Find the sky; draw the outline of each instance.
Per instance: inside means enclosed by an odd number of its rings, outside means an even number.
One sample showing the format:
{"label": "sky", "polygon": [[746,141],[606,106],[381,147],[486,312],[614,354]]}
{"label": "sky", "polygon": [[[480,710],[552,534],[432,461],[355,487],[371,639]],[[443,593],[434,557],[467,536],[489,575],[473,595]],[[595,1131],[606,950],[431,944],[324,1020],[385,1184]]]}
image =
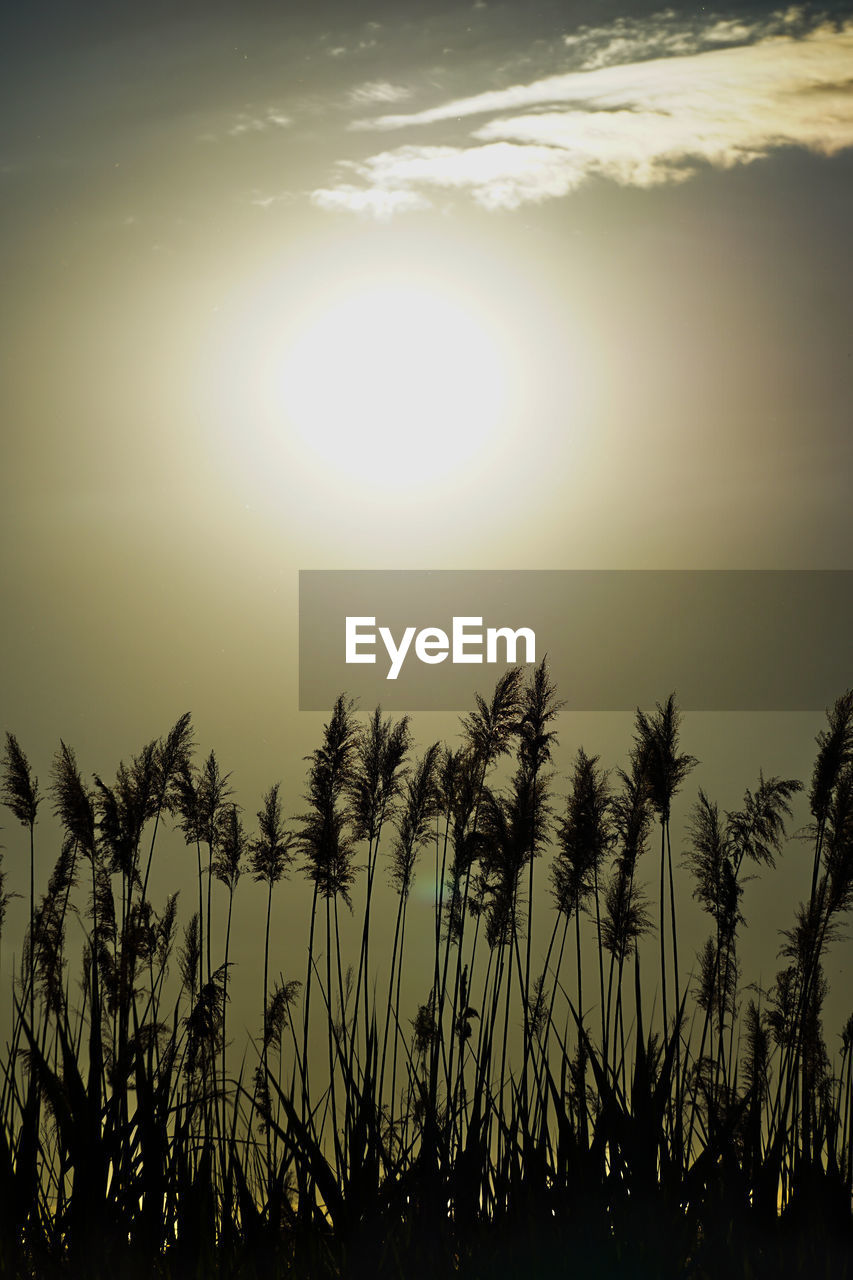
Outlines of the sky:
{"label": "sky", "polygon": [[[853,13],[847,6],[711,6],[331,3],[21,5],[5,19],[0,189],[2,193],[2,464],[0,468],[0,722],[17,734],[44,781],[60,736],[76,746],[84,770],[107,772],[190,708],[203,747],[217,746],[250,818],[264,788],[279,776],[297,813],[304,755],[315,746],[323,715],[297,711],[296,595],[299,568],[851,569],[850,299],[853,196]],[[703,760],[702,784],[733,809],[763,769],[806,778],[821,715],[695,716],[687,748]],[[623,764],[632,718],[585,715],[561,725],[561,779],[579,742]],[[757,930],[766,978],[795,897],[807,891],[802,850],[795,846]],[[456,732],[454,717],[424,714],[423,741]],[[284,955],[302,926],[296,905],[281,915]],[[18,835],[1,835],[12,860]]]}

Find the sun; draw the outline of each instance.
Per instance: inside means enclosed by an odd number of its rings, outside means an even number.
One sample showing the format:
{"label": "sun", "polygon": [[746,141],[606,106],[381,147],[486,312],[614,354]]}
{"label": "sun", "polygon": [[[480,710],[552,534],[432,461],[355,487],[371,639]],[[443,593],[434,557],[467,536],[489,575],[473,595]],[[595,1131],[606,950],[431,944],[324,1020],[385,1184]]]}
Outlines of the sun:
{"label": "sun", "polygon": [[419,486],[465,467],[491,447],[498,447],[506,425],[507,365],[499,340],[476,310],[449,294],[420,283],[388,283],[356,290],[322,309],[288,342],[275,378],[275,398],[281,410],[281,430],[298,438],[300,449],[348,477],[380,484]]}
{"label": "sun", "polygon": [[549,440],[578,442],[569,426],[585,373],[579,366],[582,335],[553,302],[547,281],[527,262],[523,269],[467,235],[454,238],[401,229],[368,234],[360,227],[316,247],[298,241],[235,277],[200,337],[196,370],[191,376],[203,409],[199,417],[208,459],[247,510],[266,512],[275,527],[298,518],[318,542],[351,529],[353,518],[382,538],[388,511],[419,517],[398,521],[395,547],[430,536],[451,538],[492,518],[502,503],[548,480],[538,461]]}

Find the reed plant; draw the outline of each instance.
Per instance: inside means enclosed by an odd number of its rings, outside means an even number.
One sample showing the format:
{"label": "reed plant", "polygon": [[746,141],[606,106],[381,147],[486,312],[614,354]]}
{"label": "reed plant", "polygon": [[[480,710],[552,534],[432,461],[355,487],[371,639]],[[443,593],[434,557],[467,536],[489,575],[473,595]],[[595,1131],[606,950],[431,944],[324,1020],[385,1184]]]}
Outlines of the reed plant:
{"label": "reed plant", "polygon": [[[0,931],[17,884],[28,903],[24,945],[10,982],[10,1020],[0,1083],[0,1278],[37,1277],[462,1277],[670,1277],[853,1276],[853,1014],[835,1039],[824,1034],[828,951],[841,942],[853,900],[853,693],[837,699],[818,738],[805,829],[794,830],[802,783],[763,775],[730,812],[698,787],[680,832],[673,831],[675,797],[688,791],[698,762],[680,747],[684,726],[674,695],[637,716],[624,767],[609,770],[580,747],[565,781],[554,772],[560,704],[544,661],[528,675],[513,667],[461,722],[459,742],[417,750],[410,719],[360,714],[341,694],[307,763],[304,802],[291,816],[276,783],[248,824],[213,751],[198,763],[189,715],[117,769],[114,783],[83,772],[71,747],[61,742],[48,784],[59,833],[52,870],[41,868],[51,842],[40,831],[44,797],[22,746],[9,732],[0,769],[0,798],[15,821],[0,878]],[[742,972],[746,881],[771,875],[795,835],[808,846],[802,900],[780,942],[781,968],[766,989]],[[257,1039],[229,1043],[232,970],[254,962],[234,949],[233,921],[244,911],[265,922]],[[303,972],[285,974],[273,922],[297,872],[310,882]],[[155,902],[164,832],[179,830],[194,862],[193,905],[183,919],[177,893]],[[686,875],[710,930],[686,965],[677,889]],[[429,953],[412,954],[410,910],[415,885],[430,889]]]}

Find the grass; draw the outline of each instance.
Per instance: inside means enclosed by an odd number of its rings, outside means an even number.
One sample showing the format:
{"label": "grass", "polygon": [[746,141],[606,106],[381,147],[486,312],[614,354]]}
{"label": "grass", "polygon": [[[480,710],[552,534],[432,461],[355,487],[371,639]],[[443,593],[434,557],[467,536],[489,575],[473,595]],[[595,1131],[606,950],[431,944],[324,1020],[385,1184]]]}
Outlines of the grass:
{"label": "grass", "polygon": [[[459,743],[415,753],[410,723],[374,714],[363,722],[346,696],[339,698],[307,767],[304,812],[286,819],[277,785],[265,794],[251,835],[214,753],[197,765],[189,715],[118,770],[114,782],[84,779],[72,749],[61,743],[45,797],[15,736],[7,733],[1,793],[29,851],[29,920],[0,1083],[0,1277],[463,1277],[833,1277],[853,1276],[853,1016],[832,1063],[823,1037],[824,959],[853,903],[853,694],[838,698],[819,737],[809,790],[810,873],[781,950],[782,967],[768,992],[744,984],[738,953],[744,884],[751,873],[770,874],[787,841],[799,780],[760,777],[738,811],[724,812],[700,789],[678,845],[709,927],[697,960],[680,958],[671,821],[673,798],[691,785],[695,759],[680,750],[681,718],[673,697],[637,717],[625,769],[611,773],[580,749],[563,797],[551,766],[560,704],[543,662],[527,680],[514,668],[462,719]],[[265,948],[258,1037],[232,1075],[227,1050],[232,913],[241,911],[246,875],[264,887]],[[290,875],[307,875],[312,893],[304,976],[272,980],[270,925],[275,894]],[[178,827],[196,861],[198,902],[182,923],[176,894],[156,905],[148,894],[163,827]],[[435,886],[430,966],[407,969],[407,912],[418,865],[433,857]],[[45,896],[36,902],[37,822],[43,800],[52,802],[63,835]],[[378,878],[388,876],[396,898],[390,958],[374,955]],[[71,994],[68,924],[75,913],[84,923],[80,994]],[[213,885],[226,904],[224,937],[214,936]],[[425,989],[413,1021],[404,1016],[412,986]],[[585,973],[582,956],[592,939],[596,966]],[[355,934],[341,926],[350,911],[360,916]],[[11,897],[0,878],[0,922]]]}

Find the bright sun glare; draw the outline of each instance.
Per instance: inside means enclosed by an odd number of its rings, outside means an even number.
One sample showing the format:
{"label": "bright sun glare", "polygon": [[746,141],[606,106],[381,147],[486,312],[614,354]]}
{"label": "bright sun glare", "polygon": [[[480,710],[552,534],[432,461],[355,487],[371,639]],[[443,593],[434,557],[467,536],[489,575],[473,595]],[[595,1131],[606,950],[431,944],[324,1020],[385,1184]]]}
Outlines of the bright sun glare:
{"label": "bright sun glare", "polygon": [[201,345],[198,384],[214,434],[207,436],[212,459],[247,506],[262,505],[276,516],[315,507],[318,493],[326,496],[325,520],[347,522],[365,499],[431,507],[455,499],[459,520],[469,523],[494,509],[497,493],[518,493],[533,475],[544,421],[563,439],[583,381],[577,332],[566,324],[565,306],[554,307],[544,280],[533,268],[520,271],[476,243],[404,234],[371,239],[360,230],[313,253],[293,251],[238,280],[211,323],[211,339]]}
{"label": "bright sun glare", "polygon": [[482,319],[451,297],[418,285],[386,285],[360,290],[339,300],[312,318],[288,345],[275,381],[285,429],[296,432],[303,446],[330,467],[374,483],[421,484],[458,469],[496,441],[503,427],[507,388],[500,343]]}

